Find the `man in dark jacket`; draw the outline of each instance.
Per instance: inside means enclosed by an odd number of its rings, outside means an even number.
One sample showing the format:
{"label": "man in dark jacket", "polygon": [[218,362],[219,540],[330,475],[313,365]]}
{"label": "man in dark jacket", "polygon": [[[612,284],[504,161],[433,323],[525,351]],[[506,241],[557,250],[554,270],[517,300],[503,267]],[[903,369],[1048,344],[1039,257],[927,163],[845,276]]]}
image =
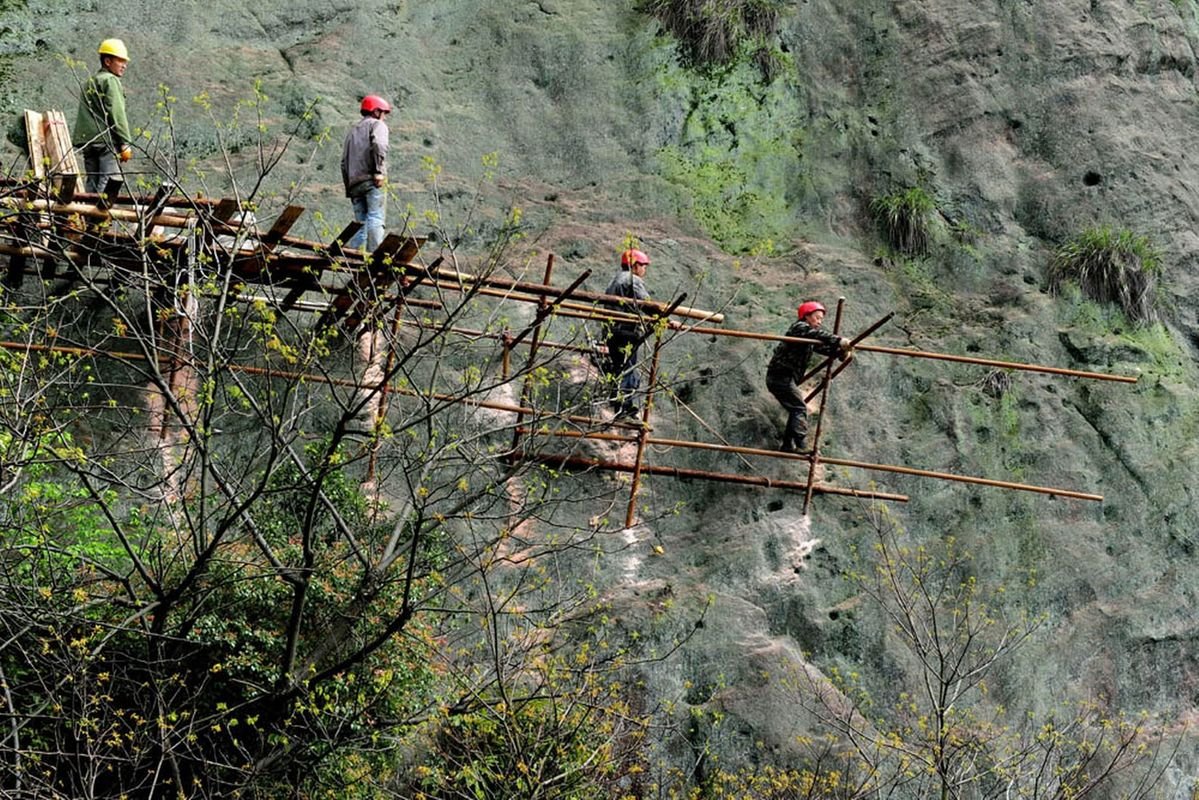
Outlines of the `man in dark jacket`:
{"label": "man in dark jacket", "polygon": [[[637,322],[620,320],[606,323],[605,330],[607,357],[603,363],[604,373],[614,385],[611,403],[615,406],[617,418],[636,416],[639,410],[632,398],[639,387],[639,377],[636,370],[638,359],[638,348],[644,336],[643,325]],[[637,300],[648,300],[649,295],[643,279],[651,259],[639,249],[627,249],[621,255],[621,270],[613,279],[605,290],[605,294]],[[635,315],[640,313],[639,307],[631,304],[623,304],[616,310]]]}
{"label": "man in dark jacket", "polygon": [[[74,131],[73,144],[82,151],[85,171],[85,189],[90,192],[114,194],[122,179],[118,162],[128,162],[132,156],[132,135],[126,113],[125,102],[121,80],[128,62],[128,52],[122,40],[113,38],[104,40],[99,46],[100,68],[83,86]],[[109,188],[109,181],[114,181],[114,188]]]}
{"label": "man in dark jacket", "polygon": [[799,384],[807,368],[813,350],[825,355],[840,355],[843,359],[850,353],[850,340],[819,329],[825,315],[825,307],[817,301],[808,301],[798,306],[798,319],[784,334],[788,337],[809,339],[819,343],[811,344],[785,341],[778,344],[767,369],[766,380],[768,389],[789,413],[787,424],[780,449],[785,452],[798,452],[806,450],[807,422],[807,411],[804,392]]}
{"label": "man in dark jacket", "polygon": [[369,95],[363,98],[360,107],[361,119],[348,131],[344,140],[341,167],[346,196],[351,199],[355,221],[362,223],[363,227],[346,243],[347,247],[359,249],[365,245],[368,252],[373,252],[381,243],[385,227],[386,203],[387,156],[389,147],[389,131],[384,118],[391,112],[390,103],[376,95]]}

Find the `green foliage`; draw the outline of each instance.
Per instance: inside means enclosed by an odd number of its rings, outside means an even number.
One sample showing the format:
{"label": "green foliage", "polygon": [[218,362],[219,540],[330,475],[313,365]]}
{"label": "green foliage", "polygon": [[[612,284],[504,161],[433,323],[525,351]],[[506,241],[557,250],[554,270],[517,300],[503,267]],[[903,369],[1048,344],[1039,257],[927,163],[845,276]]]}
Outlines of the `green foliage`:
{"label": "green foliage", "polygon": [[688,204],[686,209],[699,225],[728,251],[770,255],[776,247],[775,242],[785,236],[786,203],[782,197],[758,190],[753,185],[748,168],[739,155],[714,147],[703,147],[700,155],[693,157],[673,145],[658,152],[663,175],[669,181],[684,189]]}
{"label": "green foliage", "polygon": [[690,217],[728,252],[770,254],[789,239],[796,221],[788,199],[801,190],[797,170],[801,162],[801,138],[794,133],[801,124],[793,98],[781,84],[763,90],[753,81],[751,68],[740,66],[719,77],[688,75],[675,66],[664,65],[660,80],[663,104],[678,104],[686,117],[680,138],[657,152],[660,174],[675,190],[679,214]]}
{"label": "green foliage", "polygon": [[909,256],[920,257],[928,254],[933,234],[933,227],[937,205],[933,197],[923,188],[916,186],[905,190],[875,197],[870,204],[870,209],[886,240],[896,252]]}
{"label": "green foliage", "polygon": [[102,502],[115,499],[115,492],[106,492],[99,502],[84,488],[75,485],[54,466],[57,461],[81,457],[68,432],[46,432],[32,443],[15,440],[10,432],[0,431],[0,464],[20,468],[7,492],[0,494],[0,529],[3,533],[5,558],[10,574],[27,587],[57,587],[73,584],[78,574],[95,574],[119,570],[127,564],[127,559],[102,512]]}
{"label": "green foliage", "polygon": [[1148,323],[1156,318],[1156,282],[1162,269],[1160,253],[1147,237],[1137,235],[1127,229],[1115,230],[1107,225],[1085,230],[1057,249],[1049,265],[1049,282],[1056,291],[1066,281],[1078,285],[1085,295],[1098,302],[1116,304],[1133,323]]}
{"label": "green foliage", "polygon": [[685,63],[697,69],[725,66],[732,62],[742,48],[748,48],[766,79],[771,79],[778,67],[778,60],[770,44],[777,33],[780,14],[784,4],[781,0],[642,0],[639,10],[654,17],[678,40]]}
{"label": "green foliage", "polygon": [[497,697],[488,707],[463,715],[446,717],[435,734],[433,750],[418,770],[420,791],[431,798],[466,796],[491,800],[531,800],[536,797],[581,800],[606,796],[605,786],[621,770],[627,768],[628,751],[619,755],[620,702],[613,691],[597,687],[590,703],[576,702],[588,694],[574,690],[546,699],[517,700],[512,708]]}

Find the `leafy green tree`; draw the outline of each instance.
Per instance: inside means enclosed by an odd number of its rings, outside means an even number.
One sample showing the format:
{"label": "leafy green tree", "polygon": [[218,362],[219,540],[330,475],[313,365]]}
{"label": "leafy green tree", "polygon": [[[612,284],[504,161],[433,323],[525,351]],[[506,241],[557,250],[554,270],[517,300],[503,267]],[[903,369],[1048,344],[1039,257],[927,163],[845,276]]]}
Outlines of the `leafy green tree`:
{"label": "leafy green tree", "polygon": [[[280,305],[284,289],[248,282],[231,254],[258,251],[252,224],[230,230],[193,192],[213,175],[152,146],[145,157],[169,170],[177,214],[189,217],[184,237],[126,217],[58,221],[44,237],[45,262],[74,265],[65,280],[31,281],[0,296],[0,328],[8,345],[0,358],[0,702],[0,786],[7,798],[383,796],[394,790],[398,748],[424,731],[441,743],[455,726],[463,737],[434,757],[424,784],[444,786],[469,776],[481,788],[516,769],[532,798],[603,784],[617,749],[640,725],[610,681],[622,665],[617,657],[586,655],[588,621],[601,611],[600,598],[560,556],[601,550],[602,515],[580,527],[578,508],[602,505],[612,490],[510,457],[517,438],[513,387],[523,387],[524,425],[537,426],[543,413],[588,409],[591,386],[563,382],[566,350],[543,348],[507,373],[502,331],[514,324],[500,305],[479,303],[479,283],[435,284],[423,304],[385,305],[352,335]],[[288,143],[270,143],[260,91],[218,128],[222,159],[243,207],[266,221],[287,197],[268,193],[268,177]],[[511,260],[524,226],[516,209],[451,230],[436,212],[428,214],[444,264],[483,277],[520,268]],[[249,184],[238,182],[230,141],[256,142]],[[468,255],[456,243],[481,228],[492,234]],[[378,303],[373,284],[351,300]],[[92,251],[86,265],[69,255],[81,247]],[[354,265],[332,255],[335,274]],[[460,335],[462,322],[486,334]]]}

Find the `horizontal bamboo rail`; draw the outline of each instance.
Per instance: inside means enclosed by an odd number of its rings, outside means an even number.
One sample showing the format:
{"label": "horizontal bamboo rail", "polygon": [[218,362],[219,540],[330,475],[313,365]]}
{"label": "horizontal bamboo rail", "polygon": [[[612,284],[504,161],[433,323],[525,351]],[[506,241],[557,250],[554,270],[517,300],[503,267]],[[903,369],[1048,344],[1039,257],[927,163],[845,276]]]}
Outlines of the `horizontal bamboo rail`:
{"label": "horizontal bamboo rail", "polygon": [[[434,392],[422,392],[393,385],[388,387],[388,391],[410,397],[449,403],[460,403],[474,407],[526,415],[546,417],[587,426],[599,424],[626,430],[643,430],[646,426],[642,423],[617,421],[606,423],[591,416],[556,414],[546,414],[544,410],[512,404]],[[218,368],[242,374],[335,386],[367,391],[382,390],[383,384],[377,383],[367,384],[352,380],[311,373],[237,364],[225,364]],[[0,348],[17,351],[58,353],[83,357],[97,357],[128,361],[150,361],[144,353],[103,350],[92,348],[7,341],[0,341]],[[156,360],[161,365],[180,361],[179,355],[160,354]],[[197,368],[201,366],[184,360],[184,365]]]}
{"label": "horizontal bamboo rail", "polygon": [[[511,336],[511,332],[493,332],[477,329],[466,328],[455,326],[443,327],[427,325],[415,320],[408,320],[402,323],[403,327],[414,327],[425,330],[444,330],[468,338],[480,338],[500,340],[507,346],[517,345],[528,346],[526,342],[512,342],[507,339]],[[539,346],[563,351],[585,353],[594,352],[592,347],[540,340]]]}
{"label": "horizontal bamboo rail", "polygon": [[[1135,376],[1102,373],[991,359],[875,345],[857,344],[854,348],[856,352],[874,352],[882,354],[949,361],[1007,369],[1038,372],[1064,376],[1127,383],[1137,383],[1139,378]],[[820,344],[814,340],[725,328],[707,328],[695,326],[679,326],[675,322],[670,327],[676,327],[683,332],[769,341]]]}
{"label": "horizontal bamboo rail", "polygon": [[[493,277],[482,277],[446,269],[432,270],[431,277],[463,285],[470,283],[483,283],[493,289],[509,289],[529,295],[540,296],[557,295],[562,289],[551,285],[525,282]],[[661,313],[670,308],[670,304],[652,300],[639,300],[600,293],[577,290],[571,293],[572,299],[606,304],[617,307],[638,307],[654,312]],[[681,306],[673,309],[670,314],[680,317],[714,322],[718,323],[723,322],[724,315],[716,312]]]}
{"label": "horizontal bamboo rail", "polygon": [[[808,483],[792,480],[774,479],[763,476],[751,476],[659,465],[640,464],[640,472],[684,479],[691,479],[801,491],[806,491]],[[567,468],[585,469],[590,468],[632,473],[637,469],[636,465],[577,456],[550,454],[533,454],[521,452],[514,457],[520,460],[537,462]],[[814,490],[818,493],[839,495],[898,502],[907,502],[909,498],[903,495],[817,484]]]}
{"label": "horizontal bamboo rail", "polygon": [[1138,377],[1085,371],[1039,365],[941,353],[873,345],[858,345],[854,350],[918,358],[941,360],[962,363],[996,367],[996,368],[1038,372],[1057,375],[1126,383],[1138,383]]}
{"label": "horizontal bamboo rail", "polygon": [[1082,492],[1058,488],[1024,484],[906,467],[855,461],[847,459],[828,457],[821,454],[821,461],[825,463],[862,469],[933,478],[943,480],[1037,493],[1055,497],[1061,497],[1098,502],[1103,502],[1103,495]]}
{"label": "horizontal bamboo rail", "polygon": [[[820,462],[872,471],[880,471],[1023,491],[1090,501],[1102,501],[1104,496],[1065,489],[1025,484],[892,465],[880,464],[830,457],[820,454]],[[650,436],[646,439],[647,444],[778,458],[811,461],[811,455],[799,453],[786,453],[781,451]],[[611,433],[567,430],[526,429],[528,435],[547,435],[561,438],[584,439],[625,442],[635,442],[637,437]]]}

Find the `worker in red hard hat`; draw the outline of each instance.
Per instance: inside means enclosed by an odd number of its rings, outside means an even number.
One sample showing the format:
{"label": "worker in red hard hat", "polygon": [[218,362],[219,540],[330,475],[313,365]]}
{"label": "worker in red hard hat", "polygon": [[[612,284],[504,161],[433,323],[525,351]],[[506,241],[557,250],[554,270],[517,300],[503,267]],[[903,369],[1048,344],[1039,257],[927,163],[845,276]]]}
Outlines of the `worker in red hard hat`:
{"label": "worker in red hard hat", "polygon": [[343,145],[341,168],[346,195],[351,201],[355,220],[364,226],[346,243],[349,248],[361,248],[365,245],[372,253],[382,241],[385,227],[386,205],[387,156],[389,147],[389,130],[384,118],[392,111],[390,103],[378,95],[366,95],[360,103],[361,119],[347,132]]}
{"label": "worker in red hard hat", "polygon": [[125,99],[121,81],[129,60],[129,54],[123,40],[110,38],[101,42],[98,48],[100,69],[85,82],[81,95],[73,135],[73,145],[82,151],[85,171],[85,191],[115,196],[123,180],[119,164],[129,161],[133,154],[131,146],[133,137],[126,113]]}
{"label": "worker in red hard hat", "polygon": [[825,307],[817,301],[806,301],[797,308],[798,320],[784,333],[787,337],[814,340],[814,344],[784,341],[778,344],[767,368],[766,383],[769,390],[789,414],[780,449],[785,452],[799,452],[807,449],[807,410],[804,392],[799,384],[808,367],[809,360],[814,350],[825,355],[838,355],[845,359],[852,350],[849,339],[825,331],[820,328],[826,312]]}
{"label": "worker in red hard hat", "polygon": [[[605,341],[608,355],[603,362],[603,370],[611,384],[610,404],[615,408],[617,418],[636,416],[639,410],[633,398],[640,384],[636,368],[638,360],[638,348],[646,333],[645,328],[641,323],[630,320],[616,320],[605,323]],[[649,257],[640,249],[628,248],[621,254],[620,263],[621,270],[608,285],[604,293],[618,297],[640,300],[650,299],[644,280],[647,266],[651,263]],[[625,314],[640,315],[641,308],[633,304],[610,304]]]}

